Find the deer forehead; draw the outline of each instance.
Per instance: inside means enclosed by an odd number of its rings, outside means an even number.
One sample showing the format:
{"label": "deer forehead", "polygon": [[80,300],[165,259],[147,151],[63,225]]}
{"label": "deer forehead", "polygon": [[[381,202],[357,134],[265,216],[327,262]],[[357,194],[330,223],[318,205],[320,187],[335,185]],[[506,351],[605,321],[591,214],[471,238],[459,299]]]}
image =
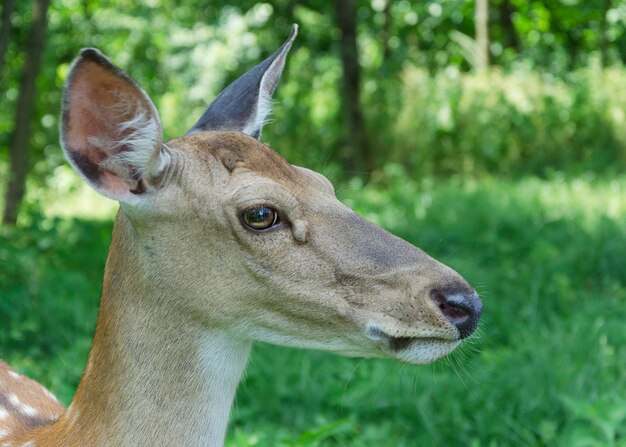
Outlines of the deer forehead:
{"label": "deer forehead", "polygon": [[[220,131],[201,132],[178,138],[167,143],[169,147],[179,149],[181,153],[191,156],[194,164],[199,162],[205,169],[201,171],[190,172],[186,170],[180,173],[186,178],[184,180],[206,188],[209,181],[213,184],[226,183],[230,182],[233,178],[246,176],[243,180],[249,184],[254,184],[256,179],[262,184],[266,185],[271,182],[299,195],[305,195],[309,192],[323,190],[327,192],[332,190],[332,185],[321,175],[309,170],[293,166],[268,146],[249,136],[240,132]],[[263,179],[271,181],[263,183]]]}
{"label": "deer forehead", "polygon": [[266,145],[251,137],[240,132],[226,131],[199,132],[178,138],[167,143],[170,146],[177,146],[186,152],[194,154],[201,161],[210,156],[220,161],[224,167],[230,172],[241,166],[281,181],[293,181],[295,173],[294,169],[280,156]]}

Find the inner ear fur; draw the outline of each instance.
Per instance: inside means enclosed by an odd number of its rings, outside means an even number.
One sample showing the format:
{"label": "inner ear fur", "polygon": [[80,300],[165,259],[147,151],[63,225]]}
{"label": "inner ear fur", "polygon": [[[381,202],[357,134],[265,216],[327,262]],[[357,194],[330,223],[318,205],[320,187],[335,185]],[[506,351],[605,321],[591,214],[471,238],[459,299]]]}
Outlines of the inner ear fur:
{"label": "inner ear fur", "polygon": [[117,200],[131,202],[138,200],[138,196],[146,191],[146,180],[162,171],[167,163],[168,155],[162,144],[162,128],[158,113],[149,98],[136,82],[115,66],[102,53],[94,49],[84,49],[74,63],[65,86],[62,119],[62,145],[68,159],[76,171],[93,187],[102,194]]}

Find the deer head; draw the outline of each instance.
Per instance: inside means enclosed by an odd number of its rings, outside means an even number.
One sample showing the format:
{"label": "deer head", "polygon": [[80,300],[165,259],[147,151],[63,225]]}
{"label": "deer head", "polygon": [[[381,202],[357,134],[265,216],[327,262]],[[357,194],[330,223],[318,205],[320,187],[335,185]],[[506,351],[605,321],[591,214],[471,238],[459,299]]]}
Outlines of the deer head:
{"label": "deer head", "polygon": [[230,406],[252,339],[295,347],[322,349],[350,356],[391,357],[413,364],[428,363],[448,354],[475,329],[482,308],[477,294],[460,275],[410,244],[358,216],[336,198],[332,184],[321,174],[290,164],[258,139],[295,33],[296,26],[287,40],[275,53],[224,90],[187,134],[164,143],[158,111],[140,87],[96,49],[83,50],[71,68],[63,103],[62,144],[68,160],[85,181],[102,194],[121,202],[105,272],[102,304],[93,345],[81,384],[71,407],[57,423],[21,440],[34,439],[38,445],[221,445]]}
{"label": "deer head", "polygon": [[96,50],[84,50],[72,68],[66,91],[63,116],[63,146],[72,165],[97,191],[121,202],[121,215],[137,245],[135,269],[170,303],[212,328],[221,328],[237,337],[285,345],[329,350],[349,355],[397,358],[410,363],[429,363],[451,352],[460,340],[473,332],[480,313],[480,303],[475,292],[460,275],[415,247],[363,219],[336,199],[332,185],[322,174],[291,165],[258,139],[269,112],[270,101],[296,33],[296,27],[279,51],[234,82],[217,97],[187,135],[163,143],[159,115],[149,98],[133,81]]}

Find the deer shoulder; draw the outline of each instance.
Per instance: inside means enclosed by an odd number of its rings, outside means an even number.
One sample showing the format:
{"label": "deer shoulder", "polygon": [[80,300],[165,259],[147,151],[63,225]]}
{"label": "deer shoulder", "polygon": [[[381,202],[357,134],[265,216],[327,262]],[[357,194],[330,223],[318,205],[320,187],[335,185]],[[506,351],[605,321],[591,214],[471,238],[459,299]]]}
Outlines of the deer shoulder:
{"label": "deer shoulder", "polygon": [[21,374],[4,363],[0,361],[0,446],[4,445],[2,440],[16,437],[22,433],[50,424],[58,419],[64,413],[64,408],[50,391],[38,383]]}

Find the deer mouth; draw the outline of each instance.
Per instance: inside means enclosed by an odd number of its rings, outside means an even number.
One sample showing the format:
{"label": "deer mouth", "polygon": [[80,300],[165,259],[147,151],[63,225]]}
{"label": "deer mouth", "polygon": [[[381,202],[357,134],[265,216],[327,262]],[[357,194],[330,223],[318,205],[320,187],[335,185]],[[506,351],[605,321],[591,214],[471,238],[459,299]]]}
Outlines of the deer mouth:
{"label": "deer mouth", "polygon": [[379,349],[382,349],[386,355],[407,363],[416,364],[425,364],[433,362],[449,354],[459,345],[461,339],[444,337],[403,335],[398,336],[391,335],[386,332],[377,325],[368,325],[366,332],[368,338],[375,341]]}

